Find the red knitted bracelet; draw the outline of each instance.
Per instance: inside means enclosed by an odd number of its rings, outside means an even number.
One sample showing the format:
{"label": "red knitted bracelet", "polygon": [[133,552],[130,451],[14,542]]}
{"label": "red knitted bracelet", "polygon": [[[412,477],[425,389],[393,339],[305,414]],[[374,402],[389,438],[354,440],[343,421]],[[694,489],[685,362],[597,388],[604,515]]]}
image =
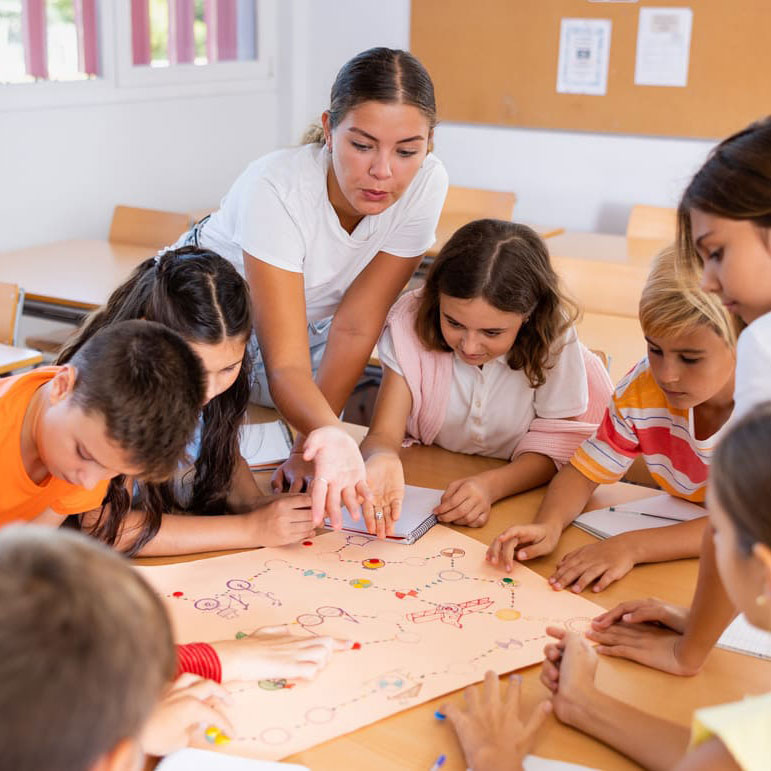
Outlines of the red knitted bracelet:
{"label": "red knitted bracelet", "polygon": [[222,681],[222,671],[221,662],[217,653],[209,643],[191,643],[177,646],[177,654],[178,660],[176,677],[183,673],[191,673],[218,682]]}

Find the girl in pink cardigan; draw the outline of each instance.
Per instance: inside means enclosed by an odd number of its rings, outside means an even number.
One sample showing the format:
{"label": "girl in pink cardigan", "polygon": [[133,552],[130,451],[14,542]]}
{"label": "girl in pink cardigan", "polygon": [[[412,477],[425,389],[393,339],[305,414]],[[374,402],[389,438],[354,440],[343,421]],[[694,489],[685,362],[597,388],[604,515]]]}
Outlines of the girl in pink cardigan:
{"label": "girl in pink cardigan", "polygon": [[375,503],[363,507],[368,530],[381,536],[392,532],[404,494],[404,476],[398,452],[405,439],[436,445],[450,450],[511,460],[507,465],[450,483],[435,513],[442,522],[478,527],[485,524],[494,501],[548,482],[597,426],[612,392],[612,383],[601,361],[580,343],[572,326],[578,314],[575,305],[562,294],[544,243],[531,228],[510,222],[487,219],[466,224],[452,236],[435,260],[423,288],[403,295],[391,309],[377,349],[383,366],[383,378],[371,426],[361,446]]}

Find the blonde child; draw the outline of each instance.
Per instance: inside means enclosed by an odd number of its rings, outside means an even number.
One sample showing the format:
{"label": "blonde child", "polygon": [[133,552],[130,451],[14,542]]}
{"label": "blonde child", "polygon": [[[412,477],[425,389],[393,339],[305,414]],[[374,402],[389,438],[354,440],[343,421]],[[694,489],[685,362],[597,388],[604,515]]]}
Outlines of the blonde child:
{"label": "blonde child", "polygon": [[[556,547],[562,532],[582,510],[598,485],[619,481],[637,456],[642,456],[655,481],[669,494],[697,503],[703,503],[711,453],[733,408],[735,345],[739,322],[713,297],[677,273],[675,250],[665,250],[655,260],[640,299],[639,314],[649,353],[619,383],[597,433],[584,443],[551,483],[532,525],[510,527],[494,540],[488,552],[488,560],[510,571],[514,558],[525,560],[548,554]],[[579,593],[594,581],[593,591],[600,591],[627,573],[635,564],[698,556],[705,520],[701,518],[671,526],[630,532],[578,549],[563,556],[550,580],[555,590],[570,587]]]}
{"label": "blonde child", "polygon": [[384,374],[370,429],[361,446],[374,503],[364,502],[363,511],[369,530],[381,536],[391,531],[398,517],[405,486],[398,452],[406,435],[425,444],[435,444],[450,450],[511,460],[506,466],[450,483],[436,511],[440,521],[476,527],[484,525],[494,501],[547,482],[597,424],[613,387],[601,362],[580,343],[572,325],[578,311],[562,293],[543,241],[527,226],[485,218],[460,228],[440,251],[421,290],[404,295],[393,307],[378,347]]}
{"label": "blonde child", "polygon": [[[442,708],[456,728],[470,766],[476,771],[519,769],[543,716],[552,708],[557,718],[613,747],[646,769],[677,770],[766,771],[769,765],[768,728],[771,717],[771,693],[746,697],[743,701],[698,709],[691,730],[645,713],[604,693],[596,686],[597,651],[577,634],[550,627],[549,631],[558,641],[547,646],[541,679],[552,693],[551,705],[541,704],[527,725],[523,725],[514,700],[501,704],[496,676],[490,672],[481,700],[475,692],[469,696],[467,710],[451,705]],[[734,608],[745,614],[751,625],[771,631],[771,519],[767,503],[771,498],[771,463],[768,452],[768,438],[771,434],[771,403],[765,403],[731,426],[715,451],[706,501],[719,574]],[[509,688],[516,695],[516,685]]]}
{"label": "blonde child", "polygon": [[[771,398],[771,203],[771,117],[767,117],[720,142],[684,191],[678,210],[678,236],[683,273],[699,276],[704,290],[716,293],[717,298],[749,324],[738,338],[734,417],[740,416],[756,404]],[[650,666],[686,676],[698,672],[735,611],[718,578],[711,538],[704,538],[701,554],[699,578],[691,609],[674,612],[667,604],[651,599],[629,601],[596,619],[592,638],[603,644],[605,653],[627,657]],[[661,633],[661,625],[670,629],[669,635]],[[653,634],[649,621],[660,627]]]}

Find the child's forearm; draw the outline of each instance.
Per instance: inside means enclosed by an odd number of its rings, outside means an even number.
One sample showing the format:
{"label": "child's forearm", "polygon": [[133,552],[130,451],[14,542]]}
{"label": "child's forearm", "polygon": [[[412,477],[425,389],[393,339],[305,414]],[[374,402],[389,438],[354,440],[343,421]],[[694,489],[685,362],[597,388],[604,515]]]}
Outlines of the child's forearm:
{"label": "child's forearm", "polygon": [[653,716],[615,699],[597,690],[592,690],[583,694],[581,702],[571,706],[568,723],[629,757],[646,769],[668,771],[676,766],[687,750],[689,735],[688,729]]}
{"label": "child's forearm", "polygon": [[668,526],[634,531],[625,533],[616,537],[628,550],[633,557],[635,564],[667,561],[699,556],[702,538],[707,522],[707,517],[697,519]]}
{"label": "child's forearm", "polygon": [[509,463],[502,467],[482,472],[477,476],[489,491],[491,503],[512,495],[546,484],[558,473],[555,464],[548,456],[537,453],[528,452],[519,456]]}
{"label": "child's forearm", "polygon": [[[252,548],[260,546],[259,535],[247,514],[237,514],[226,516],[215,516],[175,514],[164,514],[157,534],[141,548],[136,556],[165,556],[241,548]],[[117,550],[126,551],[132,547],[140,533],[146,514],[140,510],[131,510],[124,519],[114,546]]]}
{"label": "child's forearm", "polygon": [[681,664],[694,673],[699,671],[707,657],[722,633],[736,614],[737,610],[726,593],[718,572],[712,535],[709,528],[704,529],[702,540],[697,584],[682,642],[677,651],[677,657]]}
{"label": "child's forearm", "polygon": [[551,482],[542,501],[534,520],[535,523],[559,527],[562,532],[583,510],[590,497],[598,485],[586,477],[570,464],[566,464],[557,474]]}
{"label": "child's forearm", "polygon": [[226,501],[227,510],[235,514],[246,513],[255,509],[264,495],[253,475],[251,470],[243,457],[239,455],[237,460]]}
{"label": "child's forearm", "polygon": [[374,454],[384,452],[398,455],[401,445],[401,441],[392,435],[381,432],[374,432],[370,431],[360,445],[360,449],[362,456],[365,461]]}

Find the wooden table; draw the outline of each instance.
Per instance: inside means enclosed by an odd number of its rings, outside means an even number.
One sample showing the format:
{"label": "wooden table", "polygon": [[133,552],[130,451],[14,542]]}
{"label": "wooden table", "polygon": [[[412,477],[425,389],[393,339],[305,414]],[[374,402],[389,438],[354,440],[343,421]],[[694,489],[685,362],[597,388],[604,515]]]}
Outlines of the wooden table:
{"label": "wooden table", "polygon": [[25,289],[25,308],[34,308],[44,316],[47,309],[55,316],[57,309],[68,311],[74,316],[104,304],[113,290],[122,283],[140,262],[157,252],[155,248],[98,240],[75,239],[35,246],[0,254],[0,275],[4,281],[16,283]]}
{"label": "wooden table", "polygon": [[37,365],[41,363],[43,359],[42,354],[36,350],[0,344],[0,375],[6,374],[15,370]]}
{"label": "wooden table", "polygon": [[660,239],[629,239],[621,235],[567,231],[557,235],[547,241],[553,265],[574,298],[578,300],[585,311],[590,312],[633,317],[637,316],[640,293],[646,281],[652,259],[668,243]]}
{"label": "wooden table", "polygon": [[647,352],[647,347],[638,318],[586,312],[575,326],[580,340],[590,349],[603,351],[608,358],[608,368],[612,382],[616,384]]}
{"label": "wooden table", "polygon": [[[742,698],[745,694],[758,694],[771,690],[771,662],[722,650],[714,650],[703,672],[694,678],[678,678],[617,659],[601,659],[598,677],[602,688],[616,697],[669,720],[688,725],[694,708]],[[443,701],[462,698],[456,693],[427,702],[287,758],[317,771],[428,769],[441,751],[447,754],[447,771],[461,771],[467,767],[450,727],[435,720],[433,713]],[[587,591],[586,596],[606,608],[633,597],[657,596],[679,604],[688,604],[695,584],[698,562],[693,559],[639,567],[598,596]],[[635,764],[609,748],[549,717],[538,738],[533,752],[542,756],[577,762],[606,771],[638,768]],[[500,465],[498,460],[457,454],[433,447],[414,446],[403,451],[407,483],[438,488],[446,486],[451,480]],[[458,530],[487,544],[508,524],[530,522],[544,491],[540,488],[496,504],[485,528]],[[554,554],[527,564],[544,577],[551,573],[560,554],[595,540],[586,533],[570,526]],[[650,489],[624,484],[600,488],[587,507],[594,508],[650,495]],[[540,666],[523,669],[523,707],[527,714],[547,693],[538,680]],[[180,558],[150,558],[137,560],[143,564],[157,564],[214,555],[196,555]],[[363,430],[358,426],[352,430],[358,440]]]}

